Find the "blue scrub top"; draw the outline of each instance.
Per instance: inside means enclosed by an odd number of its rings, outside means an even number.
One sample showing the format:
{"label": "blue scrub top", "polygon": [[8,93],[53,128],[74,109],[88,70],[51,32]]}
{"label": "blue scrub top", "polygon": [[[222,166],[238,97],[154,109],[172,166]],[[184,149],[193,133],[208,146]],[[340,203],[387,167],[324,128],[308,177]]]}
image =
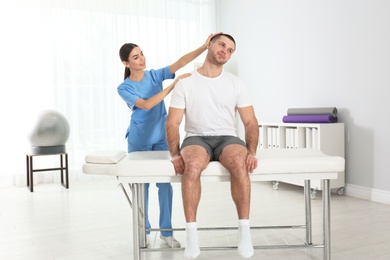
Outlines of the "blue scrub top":
{"label": "blue scrub top", "polygon": [[169,72],[169,66],[156,70],[145,70],[144,78],[139,82],[135,82],[128,78],[121,84],[118,87],[118,93],[132,111],[130,122],[130,124],[127,130],[126,135],[129,144],[136,146],[151,145],[160,142],[166,138],[165,131],[165,124],[167,116],[167,113],[164,101],[161,102],[150,110],[146,110],[136,107],[135,104],[136,100],[140,98],[146,100],[162,91],[163,87],[162,82],[166,79],[173,79],[176,75]]}

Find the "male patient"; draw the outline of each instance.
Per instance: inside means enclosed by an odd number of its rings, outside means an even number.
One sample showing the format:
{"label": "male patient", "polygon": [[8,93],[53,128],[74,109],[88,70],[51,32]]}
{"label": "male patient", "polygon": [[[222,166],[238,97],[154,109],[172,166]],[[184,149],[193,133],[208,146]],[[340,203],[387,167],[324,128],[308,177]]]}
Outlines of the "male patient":
{"label": "male patient", "polygon": [[[180,80],[173,91],[166,126],[167,138],[173,165],[176,173],[182,175],[182,193],[184,210],[186,221],[186,246],[184,254],[187,259],[196,259],[200,254],[196,222],[197,210],[200,199],[201,191],[200,175],[210,161],[218,161],[231,173],[231,194],[237,210],[239,220],[238,225],[238,252],[243,258],[250,258],[254,253],[250,232],[249,216],[250,212],[250,181],[249,174],[257,167],[256,150],[258,143],[258,124],[248,92],[242,81],[234,75],[223,69],[223,65],[230,59],[236,48],[235,40],[229,34],[218,34],[210,41],[206,58],[202,66],[192,73],[191,77]],[[235,120],[237,109],[245,128],[245,142],[238,137],[235,125]],[[186,135],[180,149],[179,145],[180,141],[179,127],[184,114]]]}

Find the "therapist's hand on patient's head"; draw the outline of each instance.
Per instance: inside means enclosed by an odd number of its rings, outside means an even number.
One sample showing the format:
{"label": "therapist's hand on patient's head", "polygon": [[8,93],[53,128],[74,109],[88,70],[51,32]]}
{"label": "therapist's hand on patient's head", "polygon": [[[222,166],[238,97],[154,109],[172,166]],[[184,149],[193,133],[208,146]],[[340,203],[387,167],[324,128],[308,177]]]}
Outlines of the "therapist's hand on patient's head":
{"label": "therapist's hand on patient's head", "polygon": [[181,155],[176,155],[172,157],[171,162],[173,163],[174,167],[175,173],[179,175],[183,175],[184,173],[184,161]]}
{"label": "therapist's hand on patient's head", "polygon": [[203,46],[204,46],[206,49],[208,45],[213,37],[218,34],[222,34],[224,32],[216,32],[218,33],[213,33],[209,35],[205,42]]}
{"label": "therapist's hand on patient's head", "polygon": [[248,154],[246,160],[247,170],[249,173],[253,173],[254,169],[256,169],[258,165],[258,161],[255,155],[251,154]]}

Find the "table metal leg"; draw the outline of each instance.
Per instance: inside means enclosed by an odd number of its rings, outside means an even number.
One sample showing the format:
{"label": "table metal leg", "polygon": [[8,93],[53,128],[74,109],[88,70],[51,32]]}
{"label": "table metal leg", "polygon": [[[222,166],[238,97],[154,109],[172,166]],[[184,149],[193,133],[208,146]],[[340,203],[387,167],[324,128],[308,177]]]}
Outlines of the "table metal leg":
{"label": "table metal leg", "polygon": [[330,181],[329,179],[321,181],[323,182],[323,192],[322,196],[323,210],[323,220],[324,248],[324,257],[322,257],[326,260],[330,260],[331,258],[331,247],[330,238],[331,234],[330,221]]}
{"label": "table metal leg", "polygon": [[146,234],[146,227],[145,208],[145,184],[139,184],[138,191],[138,209],[139,229],[139,245],[142,249],[147,247]]}
{"label": "table metal leg", "polygon": [[139,226],[138,201],[138,192],[139,184],[132,184],[132,202],[133,208],[132,212],[133,218],[133,246],[134,260],[140,260],[140,252],[139,237],[140,229],[139,231]]}
{"label": "table metal leg", "polygon": [[304,199],[305,203],[306,225],[306,243],[309,245],[313,244],[312,243],[312,223],[311,204],[311,193],[310,195],[311,189],[311,185],[310,180],[305,180],[304,185]]}
{"label": "table metal leg", "polygon": [[[129,202],[132,207],[133,221],[133,242],[134,260],[141,260],[141,249],[147,247],[146,238],[145,204],[145,184],[139,183],[132,184],[129,184],[132,194],[132,204],[128,197]],[[316,247],[320,246],[323,247],[323,260],[331,260],[331,247],[330,208],[330,179],[322,180],[323,188],[322,201],[323,223],[323,245],[314,245]],[[311,200],[311,185],[310,180],[305,180],[304,185],[305,214],[306,216],[306,242],[308,246],[313,245],[312,239],[312,223]],[[284,248],[290,246],[282,246]],[[123,190],[123,186],[121,185]]]}
{"label": "table metal leg", "polygon": [[141,248],[147,248],[146,233],[145,208],[145,184],[140,183],[136,183],[132,185],[132,198],[133,230],[133,242],[134,260],[141,260]]}

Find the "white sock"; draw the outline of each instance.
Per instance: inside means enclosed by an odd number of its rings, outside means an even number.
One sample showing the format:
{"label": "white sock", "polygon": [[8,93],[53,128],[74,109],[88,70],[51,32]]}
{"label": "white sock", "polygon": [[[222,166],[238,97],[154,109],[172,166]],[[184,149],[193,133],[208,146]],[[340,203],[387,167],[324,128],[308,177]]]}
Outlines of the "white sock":
{"label": "white sock", "polygon": [[238,233],[238,253],[244,258],[248,258],[252,256],[253,256],[254,252],[253,243],[252,245],[250,230],[250,224],[248,219],[241,219],[239,220]]}
{"label": "white sock", "polygon": [[198,243],[198,238],[196,222],[189,222],[187,223],[186,224],[186,245],[184,253],[184,257],[187,259],[193,259],[197,258],[200,254],[200,249]]}

